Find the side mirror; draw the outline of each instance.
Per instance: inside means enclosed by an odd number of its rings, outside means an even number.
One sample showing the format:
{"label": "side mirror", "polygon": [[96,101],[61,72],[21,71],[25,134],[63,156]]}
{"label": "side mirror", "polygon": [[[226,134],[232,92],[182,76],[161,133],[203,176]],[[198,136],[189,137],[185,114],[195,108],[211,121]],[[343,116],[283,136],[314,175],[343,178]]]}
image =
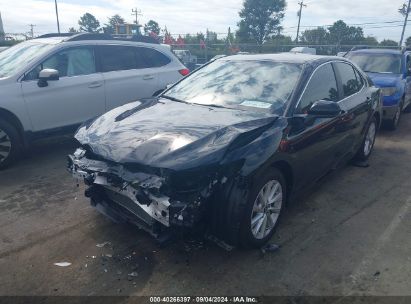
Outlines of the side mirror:
{"label": "side mirror", "polygon": [[59,73],[57,70],[53,69],[44,69],[40,71],[39,75],[38,86],[40,87],[44,87],[48,86],[48,81],[54,81],[59,80]]}
{"label": "side mirror", "polygon": [[342,110],[339,105],[339,104],[333,101],[321,100],[314,102],[311,107],[308,111],[307,114],[314,116],[323,117],[335,117],[339,115],[342,111]]}

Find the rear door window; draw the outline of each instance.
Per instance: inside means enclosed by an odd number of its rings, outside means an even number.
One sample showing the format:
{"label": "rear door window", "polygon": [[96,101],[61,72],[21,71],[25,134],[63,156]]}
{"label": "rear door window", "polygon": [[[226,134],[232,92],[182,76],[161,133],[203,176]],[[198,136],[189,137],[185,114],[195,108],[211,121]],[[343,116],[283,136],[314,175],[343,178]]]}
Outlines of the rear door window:
{"label": "rear door window", "polygon": [[154,49],[142,47],[138,47],[137,50],[138,55],[143,59],[145,63],[145,67],[161,67],[166,65],[171,62],[171,59],[162,53]]}
{"label": "rear door window", "polygon": [[137,67],[137,62],[135,52],[135,48],[127,46],[101,46],[99,49],[100,54],[100,58],[101,70],[103,72],[118,71],[136,69]]}
{"label": "rear door window", "polygon": [[337,67],[341,80],[343,92],[343,97],[345,98],[350,96],[356,93],[361,89],[363,85],[361,81],[356,74],[353,67],[349,64],[347,63],[337,62],[339,63],[335,63]]}

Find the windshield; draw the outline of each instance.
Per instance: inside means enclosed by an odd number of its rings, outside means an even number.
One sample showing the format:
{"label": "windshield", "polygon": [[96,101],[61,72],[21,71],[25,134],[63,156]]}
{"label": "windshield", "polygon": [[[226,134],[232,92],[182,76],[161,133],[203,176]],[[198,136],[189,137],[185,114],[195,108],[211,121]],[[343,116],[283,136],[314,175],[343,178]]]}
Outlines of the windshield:
{"label": "windshield", "polygon": [[298,80],[301,70],[301,66],[296,64],[259,60],[241,60],[237,61],[231,60],[217,60],[194,73],[164,93],[167,96],[190,103],[236,108],[241,107],[255,110],[260,109],[270,109],[280,114],[284,111],[287,102]]}
{"label": "windshield", "polygon": [[39,56],[47,50],[53,47],[55,45],[49,44],[29,42],[23,42],[0,53],[0,77],[6,77],[14,75],[21,67],[28,64]]}
{"label": "windshield", "polygon": [[359,66],[364,72],[379,73],[386,73],[401,74],[401,56],[398,54],[374,54],[368,53],[358,54],[352,53],[346,56]]}

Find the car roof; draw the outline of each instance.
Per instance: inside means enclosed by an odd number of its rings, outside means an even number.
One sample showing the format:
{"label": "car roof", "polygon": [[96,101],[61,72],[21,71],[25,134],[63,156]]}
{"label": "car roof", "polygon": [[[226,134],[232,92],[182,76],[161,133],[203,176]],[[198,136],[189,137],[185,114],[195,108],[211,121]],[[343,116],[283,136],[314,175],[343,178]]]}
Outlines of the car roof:
{"label": "car roof", "polygon": [[378,54],[401,54],[401,51],[397,49],[389,49],[380,48],[376,49],[362,49],[348,52],[351,53],[361,53]]}
{"label": "car roof", "polygon": [[299,53],[276,53],[272,54],[256,54],[238,55],[226,56],[217,60],[234,60],[238,61],[257,60],[268,60],[280,62],[284,62],[302,64],[310,62],[324,62],[334,60],[342,60],[334,56],[329,56],[315,55]]}

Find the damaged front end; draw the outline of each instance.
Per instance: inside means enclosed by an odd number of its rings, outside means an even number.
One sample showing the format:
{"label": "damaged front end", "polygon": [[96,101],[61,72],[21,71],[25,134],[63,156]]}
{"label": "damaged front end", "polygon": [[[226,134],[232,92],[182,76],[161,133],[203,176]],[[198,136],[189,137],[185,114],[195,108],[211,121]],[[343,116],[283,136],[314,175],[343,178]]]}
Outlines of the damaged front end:
{"label": "damaged front end", "polygon": [[202,174],[174,172],[172,170],[155,168],[133,164],[120,164],[102,159],[86,149],[78,148],[73,155],[68,156],[68,169],[75,179],[83,181],[87,187],[85,195],[90,198],[92,204],[102,213],[116,222],[129,222],[145,230],[160,240],[177,229],[184,227],[194,228],[203,218],[210,198],[219,186],[227,182],[227,177],[221,176],[212,168],[206,170],[202,169]]}

